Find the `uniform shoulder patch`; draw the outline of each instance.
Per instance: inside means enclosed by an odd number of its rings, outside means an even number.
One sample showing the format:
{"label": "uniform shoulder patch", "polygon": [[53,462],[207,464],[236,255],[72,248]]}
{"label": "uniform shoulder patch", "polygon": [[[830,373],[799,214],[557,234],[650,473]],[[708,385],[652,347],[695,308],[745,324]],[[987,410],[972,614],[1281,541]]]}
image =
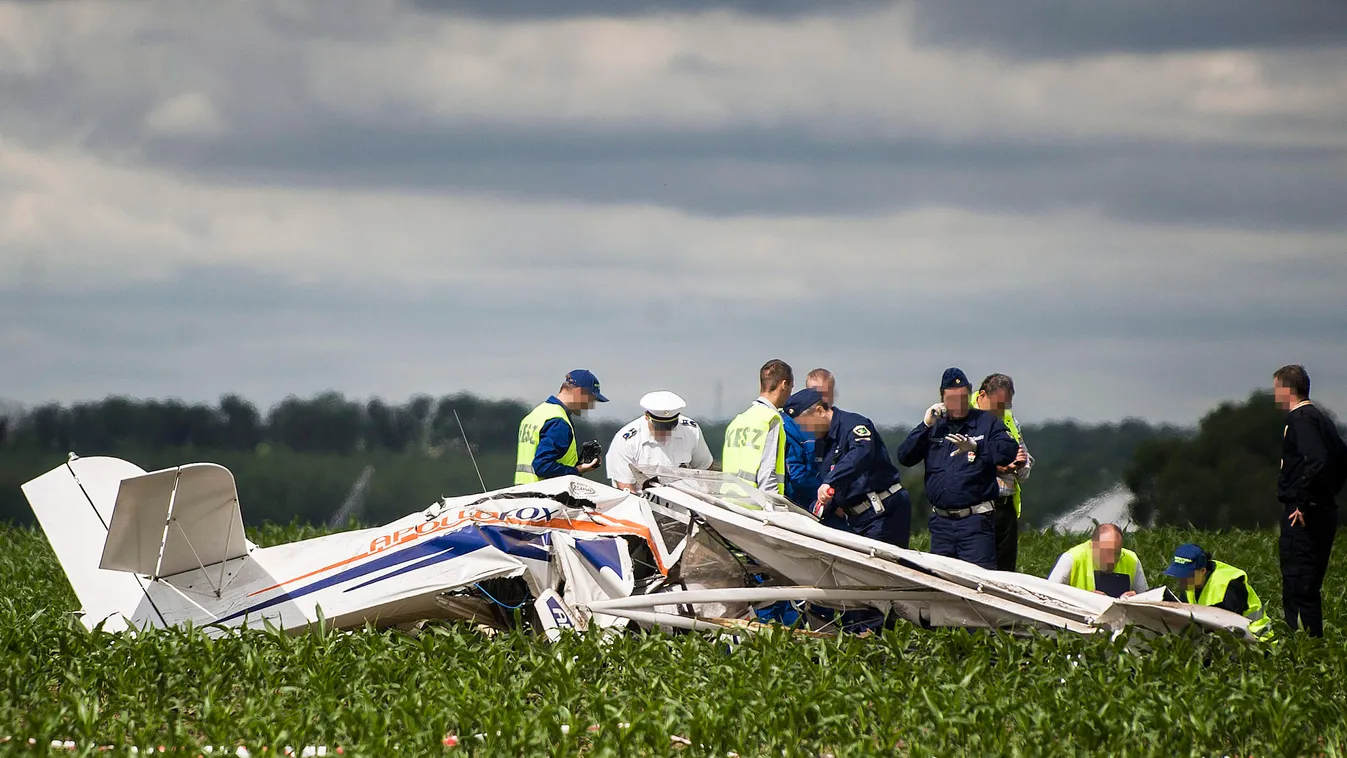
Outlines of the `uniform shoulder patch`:
{"label": "uniform shoulder patch", "polygon": [[637,434],[638,430],[637,428],[631,428],[624,432],[621,439],[628,440]]}
{"label": "uniform shoulder patch", "polygon": [[866,425],[861,424],[854,427],[852,431],[853,435],[860,437],[867,437],[871,436],[871,432]]}
{"label": "uniform shoulder patch", "polygon": [[682,418],[680,421],[681,425],[695,427],[697,427],[697,423],[691,419],[686,418]]}

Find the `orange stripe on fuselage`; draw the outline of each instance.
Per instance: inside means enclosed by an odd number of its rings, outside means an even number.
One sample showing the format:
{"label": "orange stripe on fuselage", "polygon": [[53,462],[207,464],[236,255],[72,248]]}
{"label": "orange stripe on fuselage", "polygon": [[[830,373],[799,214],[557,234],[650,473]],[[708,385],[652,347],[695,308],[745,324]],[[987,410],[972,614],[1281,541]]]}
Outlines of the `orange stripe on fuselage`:
{"label": "orange stripe on fuselage", "polygon": [[[643,525],[623,521],[619,519],[603,516],[606,519],[616,522],[617,526],[613,526],[581,521],[569,521],[565,519],[553,519],[543,522],[518,522],[538,526],[553,528],[565,528],[572,531],[600,534],[622,534],[633,533],[637,536],[642,538],[650,545],[652,555],[661,574],[667,576],[668,572],[653,541],[651,530]],[[507,524],[512,520],[506,519]]]}
{"label": "orange stripe on fuselage", "polygon": [[251,593],[246,597],[251,597],[315,575],[336,568],[346,565],[373,554],[369,552],[365,552],[338,562],[309,572],[293,578]]}
{"label": "orange stripe on fuselage", "polygon": [[[385,548],[378,550],[369,550],[351,557],[292,578],[248,594],[249,598],[281,587],[354,562],[376,554],[389,548]],[[395,544],[400,545],[415,541],[421,537],[455,528],[470,519],[460,519],[453,523],[424,532],[411,534],[411,539],[405,539]]]}

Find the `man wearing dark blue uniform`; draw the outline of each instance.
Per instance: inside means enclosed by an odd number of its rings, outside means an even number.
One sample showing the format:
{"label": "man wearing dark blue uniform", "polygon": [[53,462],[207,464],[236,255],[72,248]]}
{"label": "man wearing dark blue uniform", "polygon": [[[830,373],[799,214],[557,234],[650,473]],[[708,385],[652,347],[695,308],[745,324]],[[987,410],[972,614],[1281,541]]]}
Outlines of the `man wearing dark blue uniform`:
{"label": "man wearing dark blue uniform", "polygon": [[900,466],[911,467],[924,462],[926,494],[932,508],[929,524],[932,553],[964,560],[991,570],[996,570],[994,504],[998,496],[997,466],[1006,466],[1015,460],[1019,447],[998,415],[970,407],[970,386],[966,375],[958,367],[945,370],[940,385],[941,401],[927,409],[923,422],[913,429],[897,450],[897,461]]}
{"label": "man wearing dark blue uniform", "polygon": [[902,487],[898,470],[889,459],[886,446],[871,419],[821,402],[802,415],[805,428],[826,422],[826,433],[815,445],[822,454],[821,484],[817,496],[818,508],[824,512],[823,524],[837,526],[835,520],[841,519],[847,531],[904,548],[909,546],[911,515],[910,497]]}

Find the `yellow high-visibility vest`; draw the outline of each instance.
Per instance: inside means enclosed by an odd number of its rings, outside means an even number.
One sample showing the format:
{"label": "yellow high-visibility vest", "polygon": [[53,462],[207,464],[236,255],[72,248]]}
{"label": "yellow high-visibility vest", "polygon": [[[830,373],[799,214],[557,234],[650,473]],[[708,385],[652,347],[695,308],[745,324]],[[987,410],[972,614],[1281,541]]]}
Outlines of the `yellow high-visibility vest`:
{"label": "yellow high-visibility vest", "polygon": [[[722,470],[735,475],[756,485],[758,472],[764,453],[764,448],[768,434],[774,425],[778,426],[783,422],[777,410],[756,402],[746,410],[736,416],[726,429],[722,458]],[[777,448],[775,460],[775,471],[778,475],[777,492],[783,495],[785,491],[786,449],[786,436],[783,429],[777,434]]]}
{"label": "yellow high-visibility vest", "polygon": [[1274,636],[1270,620],[1263,611],[1261,601],[1248,581],[1246,572],[1219,561],[1211,561],[1214,565],[1200,594],[1195,599],[1193,589],[1185,590],[1185,602],[1206,606],[1215,606],[1224,599],[1229,584],[1236,579],[1244,578],[1248,601],[1248,607],[1243,615],[1250,620],[1249,631],[1262,641],[1267,642],[1272,640]]}
{"label": "yellow high-visibility vest", "polygon": [[[1073,560],[1069,581],[1071,586],[1091,592],[1095,591],[1095,567],[1093,561],[1092,542],[1086,541],[1070,549],[1067,553]],[[1138,556],[1131,550],[1123,548],[1112,572],[1126,575],[1134,585],[1139,565]]]}
{"label": "yellow high-visibility vest", "polygon": [[571,429],[571,440],[568,449],[558,462],[563,465],[574,466],[578,465],[578,453],[575,441],[574,427],[565,408],[557,403],[544,402],[531,411],[520,423],[518,436],[517,459],[514,484],[526,484],[540,481],[533,468],[533,463],[539,443],[541,429],[547,421],[556,418],[562,419]]}

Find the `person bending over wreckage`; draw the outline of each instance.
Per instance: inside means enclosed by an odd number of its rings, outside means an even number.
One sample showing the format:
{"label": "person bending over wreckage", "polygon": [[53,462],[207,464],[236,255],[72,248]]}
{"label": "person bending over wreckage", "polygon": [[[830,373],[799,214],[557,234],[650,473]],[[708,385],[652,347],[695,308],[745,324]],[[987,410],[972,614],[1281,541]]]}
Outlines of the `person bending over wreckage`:
{"label": "person bending over wreckage", "polygon": [[646,479],[640,472],[658,467],[709,470],[713,468],[714,462],[700,427],[694,420],[683,414],[686,404],[680,396],[670,391],[661,390],[645,394],[640,401],[644,414],[619,430],[613,437],[606,460],[606,469],[614,487],[639,494],[646,485]]}
{"label": "person bending over wreckage", "polygon": [[808,404],[795,418],[802,428],[819,439],[814,443],[822,456],[819,485],[809,509],[827,525],[904,548],[908,547],[910,534],[911,504],[909,495],[902,487],[897,467],[890,460],[883,440],[873,422],[866,417],[828,405],[819,389],[806,389],[791,397],[796,406]]}
{"label": "person bending over wreckage", "polygon": [[1117,598],[1128,597],[1147,591],[1148,586],[1144,571],[1136,553],[1123,547],[1123,531],[1114,524],[1106,523],[1096,527],[1090,540],[1074,547],[1062,554],[1048,577],[1050,581]]}
{"label": "person bending over wreckage", "polygon": [[1176,549],[1171,563],[1164,573],[1179,580],[1184,602],[1206,606],[1215,606],[1241,615],[1250,620],[1248,630],[1263,642],[1275,641],[1269,618],[1263,613],[1261,600],[1250,584],[1245,571],[1214,559],[1198,545],[1189,543],[1180,546]]}
{"label": "person bending over wreckage", "polygon": [[[816,434],[802,426],[810,423],[810,418],[805,415],[822,401],[823,395],[818,389],[807,388],[791,395],[782,409],[782,428],[786,438],[786,497],[797,506],[808,510],[814,505],[821,481],[815,459]],[[837,528],[845,528],[845,520],[828,512],[821,521],[826,525]]]}

